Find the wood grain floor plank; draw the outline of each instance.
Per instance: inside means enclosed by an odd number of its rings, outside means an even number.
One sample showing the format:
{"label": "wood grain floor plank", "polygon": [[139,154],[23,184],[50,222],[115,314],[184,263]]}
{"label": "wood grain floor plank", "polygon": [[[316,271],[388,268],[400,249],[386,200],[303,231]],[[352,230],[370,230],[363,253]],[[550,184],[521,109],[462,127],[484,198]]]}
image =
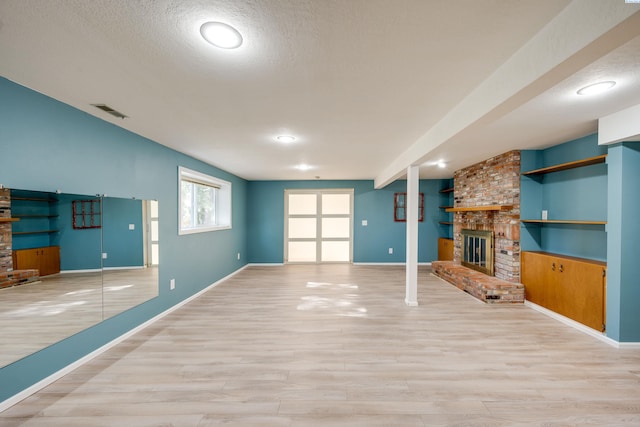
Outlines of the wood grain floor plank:
{"label": "wood grain floor plank", "polygon": [[0,415],[0,426],[95,426],[116,425],[139,426],[347,426],[427,426],[640,425],[640,351],[617,349],[521,305],[507,306],[485,305],[420,268],[417,308],[404,305],[404,268],[395,266],[291,265],[277,267],[250,267]]}

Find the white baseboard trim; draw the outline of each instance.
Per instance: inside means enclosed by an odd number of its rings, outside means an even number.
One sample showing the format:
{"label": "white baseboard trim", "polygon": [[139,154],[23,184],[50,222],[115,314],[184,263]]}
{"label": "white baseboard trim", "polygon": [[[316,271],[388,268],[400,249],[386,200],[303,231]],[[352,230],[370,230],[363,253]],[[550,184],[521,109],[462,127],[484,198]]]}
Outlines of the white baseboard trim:
{"label": "white baseboard trim", "polygon": [[127,270],[138,269],[142,269],[147,268],[144,266],[124,266],[120,267],[104,267],[103,270]]}
{"label": "white baseboard trim", "polygon": [[60,271],[60,274],[66,274],[85,273],[97,273],[102,271],[103,270],[99,268],[97,269],[90,269],[70,270],[64,270]]}
{"label": "white baseboard trim", "polygon": [[224,277],[208,286],[202,290],[180,302],[134,328],[97,349],[63,368],[24,390],[5,400],[0,403],[0,413],[35,393],[103,353],[164,317],[188,303],[219,284],[237,274],[247,267],[246,265]]}
{"label": "white baseboard trim", "polygon": [[529,301],[525,300],[524,304],[532,309],[537,311],[576,329],[601,341],[616,348],[623,349],[640,349],[640,342],[620,342],[608,337],[604,334],[566,317]]}
{"label": "white baseboard trim", "polygon": [[[372,266],[405,266],[407,262],[354,262],[353,265]],[[430,266],[433,264],[430,262],[419,262],[418,265],[421,266]]]}
{"label": "white baseboard trim", "polygon": [[265,267],[280,266],[284,266],[284,263],[250,263],[246,265],[249,266],[254,266]]}
{"label": "white baseboard trim", "polygon": [[[353,262],[352,265],[371,266],[404,266],[407,264],[404,262]],[[284,266],[284,263],[250,263],[246,266],[258,266],[262,267],[265,266],[269,267],[274,266]],[[430,266],[433,264],[430,262],[423,262],[417,264],[420,266]],[[300,265],[305,263],[292,263],[292,265]],[[339,264],[338,262],[333,264]],[[316,264],[314,263],[308,263],[311,264]]]}

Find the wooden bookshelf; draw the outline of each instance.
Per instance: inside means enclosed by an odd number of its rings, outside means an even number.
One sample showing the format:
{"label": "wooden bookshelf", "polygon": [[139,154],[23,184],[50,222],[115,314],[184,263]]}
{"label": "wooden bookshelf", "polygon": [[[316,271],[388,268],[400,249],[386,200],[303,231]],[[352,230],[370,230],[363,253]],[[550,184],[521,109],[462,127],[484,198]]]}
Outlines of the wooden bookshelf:
{"label": "wooden bookshelf", "polygon": [[529,171],[521,173],[524,175],[540,175],[571,169],[592,165],[596,164],[605,163],[607,155],[605,154],[603,155],[597,156],[575,161],[560,164],[552,166]]}
{"label": "wooden bookshelf", "polygon": [[602,221],[580,220],[552,220],[530,219],[522,219],[521,222],[524,223],[552,224],[574,224],[597,225],[606,225],[608,221]]}

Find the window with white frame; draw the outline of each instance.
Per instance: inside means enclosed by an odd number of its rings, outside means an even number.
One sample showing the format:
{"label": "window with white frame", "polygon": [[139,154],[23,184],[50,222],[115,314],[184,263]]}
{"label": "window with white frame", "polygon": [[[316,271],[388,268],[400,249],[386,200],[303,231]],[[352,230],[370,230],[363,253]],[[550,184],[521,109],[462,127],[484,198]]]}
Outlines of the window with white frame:
{"label": "window with white frame", "polygon": [[205,174],[179,166],[179,234],[186,234],[219,230],[231,228],[231,183]]}

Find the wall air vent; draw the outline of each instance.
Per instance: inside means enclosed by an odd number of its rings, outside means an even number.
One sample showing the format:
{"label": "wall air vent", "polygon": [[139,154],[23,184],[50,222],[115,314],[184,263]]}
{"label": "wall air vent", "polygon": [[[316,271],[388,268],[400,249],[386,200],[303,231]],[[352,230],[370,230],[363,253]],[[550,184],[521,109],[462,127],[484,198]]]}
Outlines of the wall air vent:
{"label": "wall air vent", "polygon": [[104,104],[91,104],[91,105],[104,111],[113,116],[122,119],[129,117],[120,112]]}

